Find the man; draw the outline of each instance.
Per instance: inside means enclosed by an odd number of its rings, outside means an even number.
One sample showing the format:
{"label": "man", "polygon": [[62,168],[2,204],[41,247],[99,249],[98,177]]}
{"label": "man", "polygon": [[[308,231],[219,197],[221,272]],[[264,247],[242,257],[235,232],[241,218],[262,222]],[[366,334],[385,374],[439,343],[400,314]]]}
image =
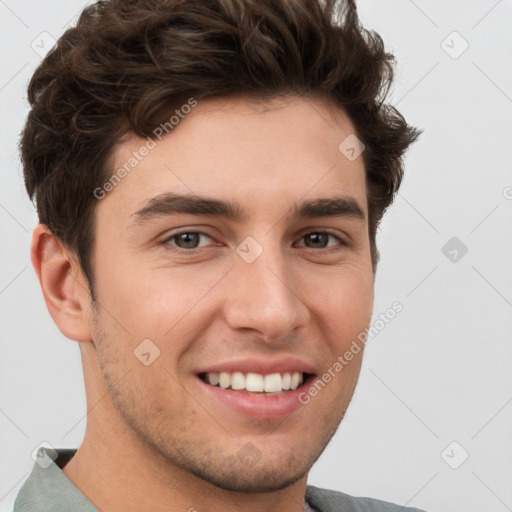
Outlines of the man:
{"label": "man", "polygon": [[[28,88],[31,107],[21,145],[27,191],[36,200],[40,223],[33,232],[32,259],[49,312],[64,336],[80,343],[88,407],[87,430],[80,449],[40,449],[40,460],[17,496],[14,510],[189,511],[392,511],[405,509],[374,499],[355,497],[306,485],[308,473],[336,431],[353,395],[361,365],[365,332],[371,320],[378,253],[375,242],[376,228],[402,182],[402,155],[419,133],[383,100],[392,79],[392,56],[385,52],[380,37],[360,27],[354,2],[337,3],[306,0],[105,0],[85,9],[75,28],[68,30],[36,71]],[[339,361],[350,350],[352,357]]]}

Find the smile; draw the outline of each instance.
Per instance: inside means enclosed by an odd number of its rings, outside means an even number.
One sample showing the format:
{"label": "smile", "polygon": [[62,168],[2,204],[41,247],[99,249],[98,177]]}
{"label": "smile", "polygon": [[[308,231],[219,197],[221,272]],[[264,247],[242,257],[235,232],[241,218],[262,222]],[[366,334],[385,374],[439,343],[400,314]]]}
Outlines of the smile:
{"label": "smile", "polygon": [[211,385],[224,389],[231,389],[237,391],[244,391],[250,393],[264,394],[273,393],[281,393],[284,391],[292,391],[298,388],[307,378],[307,374],[298,371],[278,373],[274,373],[265,375],[253,372],[245,373],[236,371],[234,372],[213,372],[200,374],[199,377],[205,382]]}
{"label": "smile", "polygon": [[266,374],[251,372],[244,373],[240,371],[226,372],[219,372],[202,372],[197,375],[200,386],[206,394],[212,405],[231,410],[243,416],[261,420],[270,420],[283,418],[300,408],[303,405],[298,396],[315,380],[315,374],[296,371],[291,371],[280,373],[270,373]]}

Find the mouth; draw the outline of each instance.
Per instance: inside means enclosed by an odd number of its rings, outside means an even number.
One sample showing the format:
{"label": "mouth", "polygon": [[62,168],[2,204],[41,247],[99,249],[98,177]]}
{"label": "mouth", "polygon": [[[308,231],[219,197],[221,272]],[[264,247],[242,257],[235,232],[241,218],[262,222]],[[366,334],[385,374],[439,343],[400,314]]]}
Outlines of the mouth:
{"label": "mouth", "polygon": [[218,388],[225,390],[237,391],[244,394],[262,396],[271,396],[287,394],[292,392],[303,386],[305,382],[310,380],[314,375],[306,372],[294,371],[265,374],[250,372],[235,371],[233,372],[205,372],[198,374],[199,379],[206,384]]}
{"label": "mouth", "polygon": [[242,416],[260,420],[275,420],[284,418],[304,405],[300,398],[305,389],[313,382],[315,375],[301,372],[290,372],[266,374],[238,372],[213,372],[198,374],[198,382],[205,393],[209,403],[216,408],[225,409],[230,416],[234,412]]}
{"label": "mouth", "polygon": [[[260,420],[271,420],[284,418],[303,406],[305,402],[300,398],[314,381],[316,377],[315,366],[308,361],[289,355],[273,359],[257,357],[238,359],[215,363],[208,367],[198,368],[194,372],[199,393],[204,395],[205,402],[216,412],[230,418],[234,418],[233,413],[243,421],[242,417]],[[314,409],[309,407],[310,414],[314,414]]]}

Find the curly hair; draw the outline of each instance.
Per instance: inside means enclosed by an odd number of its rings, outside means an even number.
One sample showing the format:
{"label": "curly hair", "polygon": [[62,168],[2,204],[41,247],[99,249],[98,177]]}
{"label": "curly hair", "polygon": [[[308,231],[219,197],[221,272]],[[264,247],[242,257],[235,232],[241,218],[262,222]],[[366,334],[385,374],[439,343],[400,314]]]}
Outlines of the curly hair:
{"label": "curly hair", "polygon": [[113,150],[129,132],[145,137],[150,134],[165,116],[188,97],[202,99],[242,94],[262,100],[288,94],[324,98],[347,112],[365,146],[363,154],[366,175],[369,233],[374,273],[379,259],[375,236],[382,216],[395,197],[403,177],[403,154],[422,131],[408,125],[398,110],[384,102],[393,80],[394,56],[386,52],[380,35],[361,26],[354,0],[102,0],[84,9],[75,27],[67,30],[36,70],[28,86],[28,96],[31,107],[21,138],[20,145],[26,189],[31,200],[35,198],[39,220],[66,246],[75,252],[94,298],[94,275],[91,261],[94,248],[95,212],[96,199],[93,193],[110,176]]}

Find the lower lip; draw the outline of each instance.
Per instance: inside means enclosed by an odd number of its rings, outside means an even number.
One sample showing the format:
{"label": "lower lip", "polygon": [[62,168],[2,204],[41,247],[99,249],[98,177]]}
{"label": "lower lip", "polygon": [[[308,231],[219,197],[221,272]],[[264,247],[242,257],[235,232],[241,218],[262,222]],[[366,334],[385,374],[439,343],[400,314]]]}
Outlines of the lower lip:
{"label": "lower lip", "polygon": [[231,389],[225,389],[215,386],[207,384],[198,377],[197,378],[200,384],[212,399],[226,405],[240,414],[248,417],[265,420],[279,419],[287,416],[303,405],[299,400],[299,395],[307,389],[314,378],[314,375],[310,375],[296,390],[286,391],[280,394],[272,395],[258,395],[245,393],[244,391],[235,391]]}

